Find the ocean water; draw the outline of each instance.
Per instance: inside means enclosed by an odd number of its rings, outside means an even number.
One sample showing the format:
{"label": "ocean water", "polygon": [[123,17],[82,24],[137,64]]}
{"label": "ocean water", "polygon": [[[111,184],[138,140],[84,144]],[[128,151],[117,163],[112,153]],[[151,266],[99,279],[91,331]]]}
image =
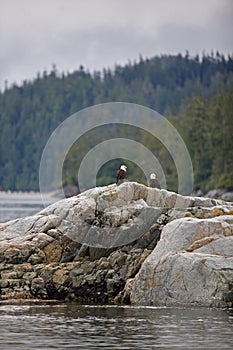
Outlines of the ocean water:
{"label": "ocean water", "polygon": [[0,223],[12,220],[18,218],[20,218],[32,215],[38,212],[50,204],[54,202],[58,201],[58,199],[48,194],[43,196],[43,202],[41,195],[38,193],[31,192],[27,193],[13,193],[0,193]]}
{"label": "ocean water", "polygon": [[39,304],[19,302],[13,305],[0,304],[0,349],[24,350],[29,349],[39,350],[44,349],[121,349],[201,349],[233,349],[233,310],[226,310],[195,308],[140,307],[102,306],[78,305],[74,303],[47,303],[43,302]]}
{"label": "ocean water", "polygon": [[[12,350],[83,349],[87,350],[98,349],[136,349],[140,350],[153,349],[186,349],[202,350],[233,349],[233,309],[151,307],[114,306],[110,305],[79,305],[75,303],[25,301],[17,300],[12,302],[0,301],[0,350]],[[39,195],[35,194],[13,194],[9,195],[0,195],[0,218],[2,222],[19,217],[31,215],[41,210],[44,206]],[[54,202],[54,198],[48,197],[48,204]]]}

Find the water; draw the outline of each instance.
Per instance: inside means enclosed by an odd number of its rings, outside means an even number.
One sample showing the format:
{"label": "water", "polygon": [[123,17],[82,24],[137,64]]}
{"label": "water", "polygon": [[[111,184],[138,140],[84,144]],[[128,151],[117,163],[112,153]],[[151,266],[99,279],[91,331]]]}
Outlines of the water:
{"label": "water", "polygon": [[[233,310],[227,310],[203,308],[173,308],[101,306],[79,305],[72,303],[16,301],[12,303],[0,302],[0,350],[11,350],[84,349],[88,350],[97,349],[136,349],[140,350],[155,349],[189,349],[202,350],[233,349]],[[0,221],[5,221],[19,217],[31,215],[44,207],[38,194],[0,194]],[[48,204],[56,200],[48,196]]]}
{"label": "water", "polygon": [[40,304],[32,304],[0,305],[0,349],[8,349],[21,350],[30,349],[34,350],[49,349],[112,349],[197,349],[233,349],[233,311],[229,310],[182,308],[131,307],[107,306],[81,306],[73,303],[65,304],[48,304],[44,302]]}
{"label": "water", "polygon": [[58,199],[48,194],[43,196],[43,203],[40,193],[0,193],[0,222],[4,222],[18,218],[29,216],[34,214],[38,212],[48,205],[58,200]]}

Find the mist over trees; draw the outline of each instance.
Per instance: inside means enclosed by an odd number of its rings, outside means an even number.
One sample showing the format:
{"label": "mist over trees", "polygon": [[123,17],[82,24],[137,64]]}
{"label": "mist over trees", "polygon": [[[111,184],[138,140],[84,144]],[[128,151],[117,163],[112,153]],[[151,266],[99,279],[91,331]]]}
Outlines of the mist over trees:
{"label": "mist over trees", "polygon": [[[225,57],[218,52],[215,54],[192,57],[186,54],[156,56],[150,59],[141,58],[136,62],[130,62],[124,66],[115,66],[115,70],[105,69],[101,72],[90,73],[81,66],[78,70],[72,73],[59,73],[54,65],[51,71],[40,74],[32,81],[24,81],[21,86],[13,85],[0,94],[0,190],[39,190],[38,171],[42,152],[51,133],[61,122],[74,113],[86,107],[101,103],[118,101],[135,103],[154,109],[168,118],[177,129],[183,138],[190,153],[194,170],[194,189],[208,190],[214,188],[233,189],[233,145],[232,141],[233,129],[233,56]],[[149,149],[156,153],[166,176],[168,189],[177,191],[177,176],[175,167],[169,154],[160,142],[139,129],[114,126],[116,128],[100,129],[82,137],[71,149],[67,156],[63,171],[63,185],[77,185],[77,167],[88,150],[108,137],[130,137],[145,145]],[[116,168],[125,160],[117,159],[106,164],[99,170],[97,184],[102,185],[114,182]],[[145,183],[146,179],[141,169],[131,162],[127,179]]]}

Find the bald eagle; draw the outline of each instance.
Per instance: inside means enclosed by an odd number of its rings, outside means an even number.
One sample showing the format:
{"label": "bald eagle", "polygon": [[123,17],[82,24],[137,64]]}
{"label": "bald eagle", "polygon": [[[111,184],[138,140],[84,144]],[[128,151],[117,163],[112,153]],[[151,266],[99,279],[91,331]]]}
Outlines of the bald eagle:
{"label": "bald eagle", "polygon": [[159,182],[157,178],[156,179],[156,175],[157,174],[154,173],[150,174],[149,187],[161,189],[160,183]]}
{"label": "bald eagle", "polygon": [[116,184],[119,185],[125,182],[126,176],[126,172],[127,166],[123,165],[122,164],[119,170],[117,170],[116,177]]}

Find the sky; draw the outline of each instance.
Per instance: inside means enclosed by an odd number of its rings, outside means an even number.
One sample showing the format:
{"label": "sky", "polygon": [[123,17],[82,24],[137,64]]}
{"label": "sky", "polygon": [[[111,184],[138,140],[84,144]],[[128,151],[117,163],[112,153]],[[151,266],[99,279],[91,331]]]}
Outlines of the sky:
{"label": "sky", "polygon": [[185,53],[187,49],[192,57],[197,54],[216,52],[216,50],[225,55],[233,54],[233,0],[0,0],[0,86],[2,90],[8,80],[8,86],[14,83],[21,84],[23,80],[31,80],[36,77],[37,73],[45,70],[50,71],[54,63],[59,72],[71,72],[83,65],[85,69],[91,72],[105,68],[113,68],[117,64],[123,65],[138,60],[140,56],[148,58],[158,55]]}

